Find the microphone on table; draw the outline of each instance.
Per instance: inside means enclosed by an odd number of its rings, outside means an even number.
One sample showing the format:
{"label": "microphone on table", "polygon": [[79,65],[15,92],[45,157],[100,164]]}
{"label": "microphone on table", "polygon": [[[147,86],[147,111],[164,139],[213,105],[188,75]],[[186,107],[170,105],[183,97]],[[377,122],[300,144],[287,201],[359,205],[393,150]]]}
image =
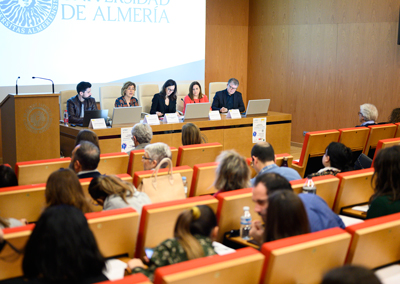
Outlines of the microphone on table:
{"label": "microphone on table", "polygon": [[52,82],[52,92],[54,95],[54,84],[53,80],[47,78],[39,77],[32,77],[32,79],[38,79],[47,80]]}
{"label": "microphone on table", "polygon": [[16,95],[18,95],[18,81],[20,78],[20,76],[18,76],[16,80]]}

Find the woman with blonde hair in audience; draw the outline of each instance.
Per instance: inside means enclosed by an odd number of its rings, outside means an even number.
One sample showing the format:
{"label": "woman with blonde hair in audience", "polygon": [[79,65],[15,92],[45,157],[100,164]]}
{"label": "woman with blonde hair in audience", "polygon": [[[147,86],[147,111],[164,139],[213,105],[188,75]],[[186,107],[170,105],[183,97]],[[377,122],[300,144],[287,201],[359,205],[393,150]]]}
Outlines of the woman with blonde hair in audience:
{"label": "woman with blonde hair in audience", "polygon": [[129,82],[125,82],[121,89],[121,97],[117,98],[115,102],[115,107],[126,107],[139,106],[137,98],[134,97],[136,89],[136,86],[134,82],[128,81]]}
{"label": "woman with blonde hair in audience", "polygon": [[195,81],[191,83],[189,89],[189,93],[186,97],[185,95],[184,101],[183,114],[185,114],[186,106],[187,104],[196,103],[205,103],[209,102],[208,97],[204,94],[202,94],[201,86],[199,82]]}
{"label": "woman with blonde hair in audience", "polygon": [[216,178],[214,182],[214,187],[219,191],[214,194],[216,197],[219,193],[229,191],[246,188],[250,186],[250,171],[248,166],[244,158],[234,150],[229,150],[221,153],[217,158],[218,165],[216,171]]}
{"label": "woman with blonde hair in audience", "polygon": [[99,204],[103,206],[103,210],[108,210],[122,208],[131,207],[141,214],[142,209],[143,205],[150,204],[151,201],[145,192],[138,192],[131,183],[126,182],[115,176],[105,176],[103,175],[93,178],[89,186],[89,192],[92,198]]}
{"label": "woman with blonde hair in audience", "polygon": [[200,130],[195,124],[191,123],[186,123],[182,128],[182,144],[183,146],[188,145],[201,144],[202,142],[202,140]]}
{"label": "woman with blonde hair in audience", "polygon": [[154,252],[149,262],[148,268],[145,268],[143,262],[139,259],[133,259],[128,262],[128,266],[132,269],[132,273],[142,273],[152,279],[155,270],[160,267],[206,256],[215,255],[216,253],[212,245],[213,239],[215,239],[218,233],[216,216],[211,208],[205,205],[198,205],[181,213],[177,220],[174,231],[174,238],[164,241],[154,249]]}
{"label": "woman with blonde hair in audience", "polygon": [[370,199],[370,206],[367,212],[367,219],[374,218],[400,212],[400,146],[394,146],[380,150],[377,154],[374,163],[374,172],[372,180],[374,181],[374,193]]}
{"label": "woman with blonde hair in audience", "polygon": [[64,204],[73,206],[79,209],[84,213],[90,212],[92,211],[90,207],[88,202],[85,197],[80,183],[78,178],[75,172],[70,169],[59,169],[51,174],[48,179],[46,185],[45,195],[46,203],[47,207]]}

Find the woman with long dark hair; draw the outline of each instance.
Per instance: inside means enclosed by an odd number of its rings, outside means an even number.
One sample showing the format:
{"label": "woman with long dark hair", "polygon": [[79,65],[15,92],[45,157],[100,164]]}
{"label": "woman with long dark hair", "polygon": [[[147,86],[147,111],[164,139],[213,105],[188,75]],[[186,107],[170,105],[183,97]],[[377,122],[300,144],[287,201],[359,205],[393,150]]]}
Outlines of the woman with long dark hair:
{"label": "woman with long dark hair", "polygon": [[157,114],[159,117],[164,116],[165,113],[175,113],[176,111],[177,95],[176,96],[177,90],[177,85],[175,81],[171,79],[168,79],[164,84],[160,92],[160,93],[154,95],[152,102],[150,113],[151,114]]}

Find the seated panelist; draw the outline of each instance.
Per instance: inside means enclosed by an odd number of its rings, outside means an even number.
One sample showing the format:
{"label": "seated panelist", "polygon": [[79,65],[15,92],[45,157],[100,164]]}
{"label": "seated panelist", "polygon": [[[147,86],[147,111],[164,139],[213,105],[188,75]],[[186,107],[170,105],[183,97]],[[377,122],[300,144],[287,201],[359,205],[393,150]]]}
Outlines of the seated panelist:
{"label": "seated panelist", "polygon": [[186,106],[187,104],[194,103],[204,103],[209,102],[208,98],[206,95],[202,94],[201,87],[199,83],[200,82],[195,81],[193,82],[192,82],[189,88],[189,93],[184,99],[183,115],[184,113],[185,115]]}
{"label": "seated panelist", "polygon": [[95,99],[91,97],[91,83],[82,81],[76,87],[77,91],[77,95],[68,99],[67,104],[67,109],[68,113],[69,123],[74,123],[81,124],[83,123],[84,111],[97,110],[97,107]]}
{"label": "seated panelist", "polygon": [[176,111],[176,106],[177,98],[176,94],[177,90],[177,85],[175,81],[171,79],[168,79],[164,84],[160,93],[154,95],[152,102],[150,113],[151,114],[157,114],[159,117],[164,116],[165,113],[175,113]]}
{"label": "seated panelist", "polygon": [[212,106],[212,110],[217,110],[223,113],[227,112],[231,109],[239,109],[240,113],[245,111],[245,107],[243,101],[241,92],[236,92],[239,85],[239,80],[232,78],[228,80],[227,89],[220,91],[216,92],[213,101]]}
{"label": "seated panelist", "polygon": [[115,107],[126,107],[139,106],[137,98],[134,97],[136,89],[136,87],[135,83],[129,81],[125,83],[124,84],[121,89],[121,97],[117,98],[115,102]]}

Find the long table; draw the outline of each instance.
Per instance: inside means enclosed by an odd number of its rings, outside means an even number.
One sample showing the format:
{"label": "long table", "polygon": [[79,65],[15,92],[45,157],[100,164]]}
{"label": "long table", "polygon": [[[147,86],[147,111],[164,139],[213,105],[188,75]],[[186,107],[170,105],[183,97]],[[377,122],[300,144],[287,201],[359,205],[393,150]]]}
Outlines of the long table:
{"label": "long table", "polygon": [[[250,157],[250,152],[253,145],[252,139],[253,129],[253,117],[249,117],[238,119],[231,119],[222,114],[222,119],[217,121],[201,120],[187,121],[180,123],[152,125],[153,135],[152,143],[159,142],[163,142],[172,147],[177,147],[182,146],[181,141],[181,130],[183,125],[189,122],[196,124],[200,128],[203,139],[206,143],[218,142],[222,144],[225,150],[234,149],[242,155],[246,157]],[[275,153],[290,153],[291,131],[291,125],[292,115],[283,113],[270,111],[267,116],[255,116],[258,117],[267,117],[266,136],[266,140],[274,147]],[[102,153],[121,152],[121,127],[114,127],[105,129],[93,130],[98,136],[101,150]],[[80,130],[88,128],[80,127],[75,127],[60,125],[60,137],[61,151],[66,157],[70,156],[74,146],[76,138]],[[133,127],[131,125],[125,127]]]}

